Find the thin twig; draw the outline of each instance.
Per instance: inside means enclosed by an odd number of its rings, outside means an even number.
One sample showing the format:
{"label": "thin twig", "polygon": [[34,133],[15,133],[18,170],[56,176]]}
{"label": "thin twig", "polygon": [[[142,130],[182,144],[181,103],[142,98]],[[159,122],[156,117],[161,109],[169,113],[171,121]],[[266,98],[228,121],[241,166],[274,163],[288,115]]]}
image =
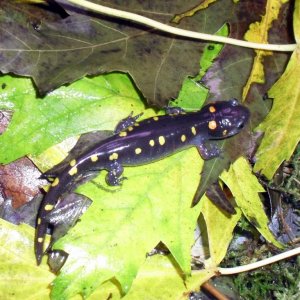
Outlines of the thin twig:
{"label": "thin twig", "polygon": [[176,35],[196,39],[217,42],[225,43],[238,46],[261,50],[278,51],[290,52],[295,50],[297,45],[295,44],[289,44],[283,45],[254,43],[241,40],[208,34],[191,31],[182,29],[167,25],[149,18],[133,13],[112,8],[97,4],[84,0],[68,0],[68,2],[72,3],[97,12],[103,14],[124,19],[128,20],[148,26],[157,29],[161,31],[170,33]]}
{"label": "thin twig", "polygon": [[201,289],[202,288],[207,291],[207,292],[218,300],[229,300],[229,298],[227,297],[219,291],[211,284],[209,282],[205,282],[205,283],[201,285]]}
{"label": "thin twig", "polygon": [[276,262],[290,257],[296,255],[300,254],[300,247],[293,249],[274,256],[247,265],[230,268],[218,268],[218,270],[219,274],[224,275],[229,275],[243,272],[248,271]]}

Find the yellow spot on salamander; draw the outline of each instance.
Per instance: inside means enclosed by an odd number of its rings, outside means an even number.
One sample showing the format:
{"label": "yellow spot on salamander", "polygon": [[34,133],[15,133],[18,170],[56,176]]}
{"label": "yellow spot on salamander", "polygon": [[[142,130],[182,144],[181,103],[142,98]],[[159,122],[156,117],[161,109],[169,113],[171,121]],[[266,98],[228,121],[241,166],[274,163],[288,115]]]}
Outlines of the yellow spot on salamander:
{"label": "yellow spot on salamander", "polygon": [[159,136],[159,139],[158,140],[160,145],[164,145],[165,144],[165,140],[164,136]]}
{"label": "yellow spot on salamander", "polygon": [[215,106],[209,106],[209,111],[212,113],[216,112],[216,110]]}
{"label": "yellow spot on salamander", "polygon": [[142,151],[142,149],[140,148],[136,148],[135,151],[136,154],[140,154]]}
{"label": "yellow spot on salamander", "polygon": [[41,223],[41,218],[38,218],[37,220],[37,224],[40,225]]}
{"label": "yellow spot on salamander", "polygon": [[228,131],[225,129],[222,134],[224,135],[222,136],[226,136]]}
{"label": "yellow spot on salamander", "polygon": [[76,160],[74,158],[72,161],[71,159],[70,166],[72,167],[76,165]]}
{"label": "yellow spot on salamander", "polygon": [[152,138],[149,142],[149,144],[152,148],[155,144],[155,143],[153,139]]}
{"label": "yellow spot on salamander", "polygon": [[118,153],[114,153],[109,156],[109,160],[114,160],[118,159]]}
{"label": "yellow spot on salamander", "polygon": [[44,240],[44,238],[40,237],[37,239],[38,243],[42,243]]}
{"label": "yellow spot on salamander", "polygon": [[186,141],[186,135],[181,135],[181,141],[184,142]]}
{"label": "yellow spot on salamander", "polygon": [[129,128],[128,126],[128,131],[132,131],[133,129],[133,127],[131,125]]}
{"label": "yellow spot on salamander", "polygon": [[138,127],[140,124],[139,123],[135,123],[134,126]]}
{"label": "yellow spot on salamander", "polygon": [[216,121],[212,120],[214,121],[210,121],[208,124],[209,129],[214,130],[217,128],[217,124]]}
{"label": "yellow spot on salamander", "polygon": [[155,116],[153,118],[154,121],[158,121],[159,119],[159,117]]}
{"label": "yellow spot on salamander", "polygon": [[68,172],[70,176],[72,176],[76,174],[78,172],[77,167],[73,167],[68,171],[70,172]]}
{"label": "yellow spot on salamander", "polygon": [[94,162],[98,161],[98,156],[95,154],[93,154],[90,158],[92,162]]}
{"label": "yellow spot on salamander", "polygon": [[54,205],[48,204],[44,207],[45,212],[46,211],[51,211],[54,207]]}
{"label": "yellow spot on salamander", "polygon": [[127,132],[125,130],[124,132],[120,132],[119,135],[120,137],[124,137],[127,136]]}
{"label": "yellow spot on salamander", "polygon": [[58,185],[59,183],[59,179],[57,176],[54,181],[53,181],[51,186],[54,187]]}
{"label": "yellow spot on salamander", "polygon": [[197,134],[196,129],[193,125],[193,127],[191,129],[193,135],[196,135]]}

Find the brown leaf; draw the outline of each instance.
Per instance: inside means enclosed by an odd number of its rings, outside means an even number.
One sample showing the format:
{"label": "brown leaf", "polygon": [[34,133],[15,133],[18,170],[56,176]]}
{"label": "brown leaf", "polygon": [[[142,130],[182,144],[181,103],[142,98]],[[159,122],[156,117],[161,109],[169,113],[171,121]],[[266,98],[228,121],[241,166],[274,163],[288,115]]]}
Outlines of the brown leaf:
{"label": "brown leaf", "polygon": [[[85,12],[84,10],[68,6],[70,16],[62,19],[59,15],[54,21],[48,21],[37,7],[29,13],[22,5],[0,0],[1,5],[0,20],[0,31],[1,37],[0,46],[3,50],[0,60],[0,68],[3,73],[11,72],[22,75],[31,76],[34,80],[42,95],[65,83],[69,83],[88,74],[96,74],[114,71],[120,71],[129,73],[147,100],[159,106],[165,105],[168,100],[176,97],[183,81],[188,76],[195,76],[199,70],[199,59],[205,43],[200,41],[176,37],[131,22]],[[215,33],[226,21],[231,24],[231,37],[242,38],[248,25],[259,18],[261,12],[264,8],[264,3],[255,3],[248,1],[243,1],[237,5],[230,1],[218,1],[206,9],[198,12],[191,17],[183,19],[179,25],[180,28],[209,33]],[[221,86],[226,85],[226,93],[222,87],[218,94],[212,87],[212,93],[223,98],[238,97],[243,86],[236,83],[244,82],[251,64],[252,51],[235,47],[233,52],[225,52],[224,59],[217,64],[218,68],[217,78],[207,75],[213,85],[214,78],[222,81]],[[118,1],[110,1],[109,5],[122,9],[144,15],[164,23],[169,23],[175,14],[185,12],[199,3],[195,0],[187,2],[186,1],[128,1],[120,5]],[[226,76],[224,67],[229,67],[230,76]],[[108,5],[103,1],[97,1],[101,4]],[[224,76],[228,79],[223,82]]]}
{"label": "brown leaf", "polygon": [[5,199],[10,198],[12,201],[12,205],[16,208],[21,206],[31,200],[35,195],[39,193],[39,187],[46,183],[46,181],[39,179],[40,173],[30,160],[27,158],[22,158],[10,164],[4,166],[0,166],[0,185]]}

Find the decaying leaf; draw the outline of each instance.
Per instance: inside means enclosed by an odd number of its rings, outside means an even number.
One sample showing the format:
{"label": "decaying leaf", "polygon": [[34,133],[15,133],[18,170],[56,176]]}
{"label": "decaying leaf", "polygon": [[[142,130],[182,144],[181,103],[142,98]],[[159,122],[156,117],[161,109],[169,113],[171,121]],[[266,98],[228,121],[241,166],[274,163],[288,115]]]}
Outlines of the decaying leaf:
{"label": "decaying leaf", "polygon": [[[161,106],[166,104],[168,100],[176,97],[183,81],[188,76],[195,76],[198,72],[198,61],[205,44],[200,41],[182,38],[175,38],[170,35],[126,21],[96,15],[92,17],[82,10],[75,10],[66,5],[67,14],[47,15],[42,9],[35,6],[28,9],[28,5],[13,2],[1,1],[1,7],[0,22],[2,58],[0,62],[0,70],[4,73],[13,73],[32,77],[39,91],[43,95],[63,84],[72,82],[88,74],[96,74],[114,71],[122,71],[130,74],[137,86],[148,101]],[[230,1],[222,2],[217,0],[212,9],[198,11],[193,17],[182,19],[178,26],[182,28],[209,33],[215,33],[225,22],[230,22],[231,36],[237,38],[242,38],[247,27],[250,23],[255,21],[264,7],[264,3],[254,5],[249,10],[249,2],[236,4]],[[99,0],[100,4],[109,5],[144,15],[164,23],[169,23],[176,13],[185,11],[197,5],[198,1],[194,0],[187,3],[179,1],[157,1],[145,2],[131,1],[123,5],[116,1],[105,2]],[[242,73],[246,81],[253,51],[230,46],[230,55],[226,54],[226,65],[232,66],[232,70],[226,68],[232,74],[238,73],[239,80]],[[226,98],[233,97],[240,98],[242,86],[234,92],[230,89],[218,97]],[[238,15],[243,14],[247,9],[247,19],[239,20]],[[64,1],[57,1],[64,6]]]}
{"label": "decaying leaf", "polygon": [[5,166],[1,165],[0,168],[0,184],[2,192],[6,199],[11,199],[13,207],[17,208],[30,201],[33,197],[39,193],[38,186],[47,183],[39,178],[41,173],[40,173],[28,158],[23,158],[11,164]]}

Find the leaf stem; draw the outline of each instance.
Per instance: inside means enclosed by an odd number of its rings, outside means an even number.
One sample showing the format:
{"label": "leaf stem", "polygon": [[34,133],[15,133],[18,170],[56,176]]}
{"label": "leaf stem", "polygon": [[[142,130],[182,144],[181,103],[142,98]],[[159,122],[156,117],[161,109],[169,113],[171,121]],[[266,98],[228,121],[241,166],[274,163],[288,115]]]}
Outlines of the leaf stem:
{"label": "leaf stem", "polygon": [[252,270],[272,263],[285,259],[292,256],[300,254],[300,247],[293,249],[274,256],[262,260],[257,262],[242,266],[235,267],[231,268],[218,268],[217,271],[222,275],[229,275],[243,272]]}
{"label": "leaf stem", "polygon": [[225,37],[202,33],[186,30],[167,25],[149,18],[133,13],[116,9],[93,3],[89,1],[83,0],[67,0],[71,3],[95,11],[99,13],[132,21],[157,29],[161,31],[170,33],[176,35],[196,39],[217,42],[225,43],[242,47],[264,50],[275,51],[282,51],[287,52],[294,51],[297,45],[295,44],[289,44],[283,45],[254,43],[236,39]]}

